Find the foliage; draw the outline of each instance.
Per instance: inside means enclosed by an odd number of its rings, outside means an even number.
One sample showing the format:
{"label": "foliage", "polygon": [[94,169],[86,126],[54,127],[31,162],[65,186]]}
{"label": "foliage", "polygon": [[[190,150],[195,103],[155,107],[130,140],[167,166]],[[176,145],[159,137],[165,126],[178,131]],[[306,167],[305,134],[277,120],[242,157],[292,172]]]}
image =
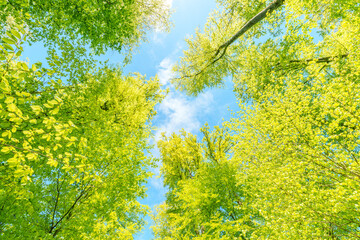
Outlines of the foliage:
{"label": "foliage", "polygon": [[256,226],[254,220],[258,215],[247,208],[246,197],[247,193],[246,186],[236,184],[236,178],[237,166],[230,160],[229,151],[233,145],[228,132],[218,127],[214,132],[209,132],[209,128],[206,126],[200,130],[205,134],[202,141],[198,142],[195,136],[184,132],[180,135],[173,134],[170,138],[165,137],[158,143],[161,153],[163,164],[161,171],[165,184],[169,189],[166,202],[158,207],[158,214],[155,218],[156,225],[153,230],[159,239],[187,239],[216,238],[233,239],[237,237],[246,237]]}
{"label": "foliage", "polygon": [[143,216],[149,212],[148,208],[137,201],[145,195],[144,183],[150,175],[148,168],[153,164],[153,158],[146,152],[149,148],[148,139],[151,134],[150,120],[155,113],[153,106],[162,100],[163,94],[156,78],[147,80],[139,74],[124,76],[120,69],[104,66],[100,68],[96,62],[88,61],[81,69],[74,70],[71,81],[63,83],[60,76],[69,75],[66,69],[72,66],[66,59],[72,59],[75,66],[81,65],[81,60],[59,56],[54,51],[50,63],[50,68],[43,68],[41,62],[31,65],[19,59],[23,50],[22,46],[27,37],[26,26],[12,22],[2,37],[0,56],[0,126],[1,130],[0,143],[0,235],[2,239],[116,239],[132,239],[132,235],[140,230],[143,224]]}
{"label": "foliage", "polygon": [[[221,86],[225,77],[231,75],[234,79],[235,86],[241,88],[236,91],[244,97],[254,97],[255,91],[261,91],[268,80],[266,76],[271,76],[273,70],[282,77],[284,72],[280,70],[296,69],[308,60],[324,57],[335,57],[353,53],[348,45],[356,46],[355,42],[351,44],[345,35],[357,30],[357,25],[346,34],[345,29],[351,28],[348,24],[359,21],[356,14],[359,10],[358,3],[350,1],[293,1],[285,1],[285,8],[280,8],[252,28],[237,41],[230,45],[222,59],[211,64],[214,55],[221,45],[230,38],[250,19],[271,2],[269,1],[249,1],[220,1],[219,9],[213,12],[207,22],[204,32],[198,31],[187,40],[188,48],[179,62],[175,67],[178,77],[174,79],[174,83],[181,89],[192,95],[196,95],[207,87]],[[339,39],[346,39],[346,42],[339,42]],[[254,79],[260,74],[260,78]],[[207,67],[210,63],[211,67]]]}
{"label": "foliage", "polygon": [[[101,54],[110,49],[125,53],[128,61],[132,50],[144,37],[145,32],[152,29],[167,28],[168,11],[163,1],[126,0],[122,1],[79,1],[1,0],[0,5],[1,32],[0,53],[0,151],[0,238],[5,239],[129,239],[143,227],[143,215],[147,215],[150,209],[137,201],[145,196],[144,184],[150,175],[149,168],[154,162],[149,152],[148,139],[151,135],[151,120],[155,113],[154,106],[162,100],[164,94],[156,78],[148,80],[139,74],[124,75],[119,68],[110,67],[95,60],[94,54]],[[20,60],[25,42],[30,44],[40,41],[46,45],[48,52],[46,69],[41,63],[31,64]]]}
{"label": "foliage", "polygon": [[[360,239],[359,205],[360,196],[358,192],[360,178],[359,157],[359,125],[360,61],[359,57],[360,7],[358,1],[300,1],[287,0],[282,8],[278,9],[229,46],[223,58],[209,65],[217,49],[233,35],[248,20],[271,2],[269,1],[228,1],[219,1],[219,9],[212,14],[203,32],[198,31],[188,42],[188,47],[175,69],[179,77],[174,80],[178,87],[191,95],[196,95],[207,87],[221,86],[225,77],[232,76],[234,89],[243,110],[222,129],[231,133],[231,141],[235,143],[230,155],[231,169],[227,172],[234,172],[236,179],[231,182],[231,187],[241,187],[243,191],[245,213],[236,221],[242,222],[252,219],[253,225],[246,235],[231,238],[267,239]],[[169,219],[173,217],[170,194],[166,203],[159,212],[160,221],[155,229],[160,239],[182,233],[183,229],[190,228],[197,208],[183,208],[181,213],[183,228],[176,228]],[[190,199],[191,204],[198,202],[206,202],[201,194],[195,195],[190,191],[185,193],[185,186],[171,191],[175,199]],[[225,238],[232,231],[224,230],[224,236],[209,236],[205,231],[187,238],[208,239]],[[221,221],[221,217],[215,219],[207,218],[200,226]],[[225,181],[220,179],[206,186],[211,189]],[[205,178],[215,178],[216,172],[211,170]],[[180,154],[172,155],[173,161],[184,158]],[[163,163],[169,162],[168,155],[162,155]],[[195,183],[189,187],[205,191]],[[223,202],[228,201],[219,194],[216,198]],[[164,175],[172,172],[165,168]],[[232,207],[239,206],[233,200]],[[238,229],[244,225],[237,224]]]}
{"label": "foliage", "polygon": [[89,44],[96,53],[103,53],[108,49],[119,51],[126,48],[129,51],[143,38],[146,31],[156,28],[168,28],[168,10],[163,1],[157,0],[108,0],[104,1],[90,0],[57,0],[53,1],[43,0],[0,0],[0,18],[4,24],[6,19],[10,17],[16,20],[20,19],[25,22],[32,34],[32,41],[44,41],[49,44],[54,44],[61,45],[60,41],[71,41],[75,39],[81,38],[85,44]]}
{"label": "foliage", "polygon": [[359,210],[357,204],[360,199],[357,189],[359,185],[359,137],[358,114],[359,100],[359,85],[355,84],[357,77],[341,76],[326,80],[326,76],[319,76],[312,80],[312,86],[304,89],[304,84],[299,81],[288,82],[287,91],[271,95],[271,100],[260,104],[255,104],[240,115],[242,119],[233,119],[232,129],[237,132],[234,137],[239,142],[234,149],[234,157],[240,165],[246,164],[246,171],[238,172],[238,183],[246,184],[256,197],[253,207],[261,211],[262,217],[266,220],[261,228],[253,233],[253,238],[264,238],[269,235],[271,239],[357,239],[359,235]]}

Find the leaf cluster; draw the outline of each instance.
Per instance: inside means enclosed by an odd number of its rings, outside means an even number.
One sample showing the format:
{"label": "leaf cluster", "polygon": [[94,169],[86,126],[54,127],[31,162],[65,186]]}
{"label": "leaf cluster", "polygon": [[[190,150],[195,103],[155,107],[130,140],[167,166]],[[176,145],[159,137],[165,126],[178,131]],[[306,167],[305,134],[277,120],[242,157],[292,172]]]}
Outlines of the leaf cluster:
{"label": "leaf cluster", "polygon": [[[175,187],[170,186],[166,204],[160,206],[155,232],[160,240],[184,235],[186,239],[359,239],[359,195],[358,190],[360,181],[359,152],[360,61],[358,56],[360,41],[358,34],[360,30],[359,5],[358,1],[297,1],[287,0],[282,7],[272,13],[230,45],[223,56],[217,62],[211,61],[217,50],[241,28],[243,24],[272,1],[219,1],[219,8],[209,19],[203,33],[199,31],[188,42],[188,47],[175,69],[179,77],[173,81],[190,95],[196,95],[208,87],[221,86],[226,76],[231,76],[234,84],[234,91],[239,101],[240,112],[220,129],[229,133],[229,140],[233,143],[231,154],[225,155],[220,165],[229,166],[221,178],[217,178],[219,169],[200,174],[203,170],[197,170],[193,177],[186,180],[180,179]],[[168,167],[168,163],[192,158],[193,154],[189,151],[181,154],[175,150],[185,148],[188,135],[184,133],[181,147],[175,144],[176,136],[166,141],[175,143],[166,145],[161,141],[164,180],[166,185],[172,181],[173,168]],[[229,205],[236,210],[236,220],[224,220],[222,213]],[[212,144],[199,144],[204,152],[202,159],[211,159]],[[241,206],[230,196],[225,193],[227,189],[235,191],[241,198]],[[220,199],[221,207],[208,200]],[[206,169],[208,162],[197,169]],[[212,198],[208,194],[222,193]]]}
{"label": "leaf cluster", "polygon": [[[0,239],[132,239],[134,234],[141,230],[144,223],[143,217],[149,213],[149,208],[137,201],[145,196],[145,189],[144,185],[151,174],[149,168],[154,164],[154,160],[148,152],[151,146],[147,143],[152,131],[151,120],[156,113],[153,107],[163,99],[165,91],[161,90],[158,78],[147,79],[139,74],[124,75],[121,69],[102,64],[94,60],[84,47],[73,46],[73,43],[85,43],[93,37],[82,32],[90,23],[71,12],[70,2],[58,1],[54,6],[47,1],[5,1],[1,3],[3,17],[7,16],[7,23],[2,32],[0,44],[0,225]],[[52,34],[70,34],[71,30],[76,34],[82,34],[83,39],[67,42],[63,39],[50,47],[47,68],[40,63],[31,64],[21,60],[24,45],[29,37],[48,37],[52,41]],[[108,38],[91,43],[100,48],[106,46],[114,47]],[[85,1],[71,5],[81,7],[83,11],[90,11],[87,4],[96,3]],[[105,10],[94,14],[104,14],[104,22],[109,16]],[[25,21],[22,13],[32,13]],[[120,38],[128,38],[123,33],[119,33]],[[58,24],[68,26],[54,28]],[[132,37],[136,33],[128,32]]]}

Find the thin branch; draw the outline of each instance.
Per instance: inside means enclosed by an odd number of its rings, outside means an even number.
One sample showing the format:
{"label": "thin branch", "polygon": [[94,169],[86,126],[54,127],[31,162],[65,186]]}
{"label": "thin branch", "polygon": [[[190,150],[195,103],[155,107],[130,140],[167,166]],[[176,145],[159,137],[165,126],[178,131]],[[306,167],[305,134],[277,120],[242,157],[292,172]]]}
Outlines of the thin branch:
{"label": "thin branch", "polygon": [[51,229],[54,225],[54,224],[56,212],[58,205],[60,193],[60,189],[59,184],[60,173],[58,172],[56,184],[56,195],[55,204],[52,217]]}
{"label": "thin branch", "polygon": [[303,59],[299,59],[289,60],[285,65],[281,66],[281,63],[277,63],[272,69],[276,71],[280,71],[283,70],[283,71],[287,70],[287,71],[292,69],[295,70],[301,69],[302,67],[306,67],[310,62],[319,63],[329,63],[333,61],[337,58],[339,58],[339,59],[347,57],[349,55],[347,52],[346,54],[342,54],[340,55],[323,57],[319,58]]}
{"label": "thin branch", "polygon": [[78,202],[84,197],[86,197],[88,192],[91,188],[90,186],[89,188],[85,189],[82,191],[81,192],[79,196],[77,197],[72,205],[66,212],[56,223],[56,224],[51,227],[49,233],[53,233],[52,232],[63,219],[68,216],[75,207]]}
{"label": "thin branch", "polygon": [[195,77],[199,75],[204,72],[207,68],[214,64],[222,58],[223,58],[226,53],[228,47],[251,28],[269,15],[275,10],[277,9],[284,4],[285,0],[275,0],[264,9],[248,21],[241,27],[239,31],[234,34],[230,39],[218,47],[218,48],[215,53],[211,58],[209,63],[202,69],[196,73],[192,75],[187,75],[180,78],[192,77]]}
{"label": "thin branch", "polygon": [[[219,47],[213,58],[214,58],[213,62],[215,62],[219,60],[225,53],[228,47],[234,42],[241,36],[251,28],[266,17],[266,16],[270,14],[275,10],[284,4],[285,0],[274,0],[274,1],[259,13],[243,25],[241,29],[236,33],[227,41]],[[216,58],[222,49],[223,49],[223,53],[217,58]]]}
{"label": "thin branch", "polygon": [[327,63],[331,62],[336,58],[344,58],[348,56],[350,54],[343,54],[336,56],[332,56],[317,58],[308,59],[304,60],[291,60],[288,62],[293,63],[307,63],[311,62],[320,63]]}

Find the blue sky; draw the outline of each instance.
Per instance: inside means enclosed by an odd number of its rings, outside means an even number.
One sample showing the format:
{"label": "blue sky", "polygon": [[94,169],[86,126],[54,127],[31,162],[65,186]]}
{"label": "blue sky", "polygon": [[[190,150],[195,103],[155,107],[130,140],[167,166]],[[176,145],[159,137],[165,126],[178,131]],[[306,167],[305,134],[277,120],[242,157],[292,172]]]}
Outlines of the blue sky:
{"label": "blue sky", "polygon": [[[166,132],[166,136],[183,129],[194,134],[198,134],[201,127],[207,122],[210,126],[219,125],[224,119],[228,120],[231,115],[229,109],[237,110],[236,100],[232,91],[232,86],[229,82],[223,89],[211,89],[206,91],[195,98],[186,96],[185,94],[175,90],[173,85],[169,81],[173,75],[171,69],[173,65],[181,55],[186,46],[184,39],[188,36],[194,33],[196,28],[202,29],[205,24],[210,11],[215,8],[215,0],[174,0],[168,1],[174,11],[172,19],[174,25],[169,34],[155,32],[148,35],[149,42],[142,44],[139,49],[138,54],[134,55],[132,63],[126,69],[127,72],[139,72],[150,77],[157,74],[161,82],[165,88],[169,88],[170,92],[161,104],[157,106],[158,115],[154,118],[153,125],[158,129],[154,132],[156,141],[160,137],[162,132]],[[157,205],[164,201],[166,189],[163,187],[162,180],[159,176],[160,162],[158,166],[154,171],[155,175],[149,181],[148,186],[148,197],[140,202],[148,205],[153,209]],[[152,239],[151,229],[150,231],[151,219],[147,218],[149,222],[144,231],[136,236],[135,239],[142,240]],[[153,154],[158,157],[159,155],[158,150],[154,149]]]}
{"label": "blue sky", "polygon": [[[125,67],[125,73],[138,72],[150,78],[157,74],[164,88],[169,88],[170,91],[162,103],[157,106],[158,115],[154,118],[153,125],[156,129],[154,133],[155,140],[158,140],[162,132],[166,132],[166,136],[183,129],[194,134],[198,134],[201,127],[207,122],[210,126],[222,124],[223,119],[228,120],[231,115],[229,109],[236,110],[238,109],[235,97],[232,91],[232,84],[229,82],[223,89],[211,89],[206,91],[195,98],[186,96],[185,94],[175,90],[173,85],[169,81],[173,75],[171,69],[173,65],[181,55],[186,46],[184,39],[188,36],[194,33],[196,28],[202,29],[205,24],[210,11],[215,8],[215,0],[165,0],[169,5],[173,11],[172,19],[173,25],[171,32],[167,33],[156,32],[148,33],[148,42],[142,44],[133,55],[132,63]],[[153,169],[154,177],[150,179],[147,185],[148,191],[148,198],[141,200],[141,203],[148,205],[153,209],[157,205],[161,203],[165,200],[165,189],[159,176],[160,162],[157,168]],[[39,61],[44,62],[46,55],[46,51],[41,43],[35,43],[30,48],[26,48],[22,58],[28,57],[31,63]],[[121,64],[123,58],[117,53],[109,51],[106,55],[101,57],[102,61],[108,59],[111,64]],[[152,234],[150,229],[151,219],[147,218],[148,223],[143,232],[134,237],[138,240],[147,240],[152,239]],[[152,152],[154,156],[159,157],[158,149],[154,148]]]}

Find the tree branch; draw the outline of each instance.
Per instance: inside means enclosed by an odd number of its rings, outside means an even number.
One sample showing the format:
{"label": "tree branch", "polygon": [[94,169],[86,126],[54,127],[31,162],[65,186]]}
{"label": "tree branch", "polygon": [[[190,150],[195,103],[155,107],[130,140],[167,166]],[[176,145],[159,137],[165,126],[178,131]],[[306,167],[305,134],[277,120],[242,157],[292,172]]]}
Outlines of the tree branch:
{"label": "tree branch", "polygon": [[319,63],[329,63],[333,61],[337,58],[339,58],[339,59],[347,57],[349,55],[347,52],[346,54],[342,54],[340,55],[323,57],[319,58],[303,59],[299,59],[290,60],[282,66],[280,62],[271,67],[271,70],[279,71],[296,70],[300,69],[307,66],[310,62]]}
{"label": "tree branch", "polygon": [[[228,47],[234,42],[241,36],[251,28],[266,17],[266,16],[270,14],[275,10],[284,4],[285,0],[274,0],[273,2],[260,12],[242,26],[240,30],[236,33],[227,41],[220,46],[217,50],[217,51],[213,57],[214,58],[213,63],[214,63],[224,56],[225,53]],[[217,56],[223,48],[223,52],[218,58]]]}
{"label": "tree branch", "polygon": [[60,178],[59,173],[58,171],[58,174],[56,182],[56,193],[55,204],[53,212],[52,219],[51,228],[53,228],[55,219],[56,212],[58,205],[59,198],[60,194],[59,179]]}
{"label": "tree branch", "polygon": [[76,205],[80,200],[88,195],[88,191],[91,189],[91,185],[89,188],[83,190],[78,197],[77,197],[72,205],[66,212],[56,223],[56,224],[51,227],[50,228],[49,233],[53,233],[52,232],[62,220],[66,217],[71,214],[72,210],[74,209]]}
{"label": "tree branch", "polygon": [[285,0],[274,0],[273,2],[260,12],[244,24],[239,31],[234,34],[230,39],[218,47],[218,48],[215,53],[211,58],[209,63],[202,69],[193,75],[188,76],[184,76],[181,78],[186,77],[195,77],[201,74],[206,69],[210,66],[214,64],[222,58],[223,58],[226,53],[228,47],[233,43],[241,36],[251,28],[266,17],[266,16],[270,14],[275,10],[284,4]]}
{"label": "tree branch", "polygon": [[334,60],[334,58],[344,58],[348,56],[348,54],[343,54],[336,56],[332,56],[317,58],[302,60],[291,60],[288,62],[293,63],[307,63],[311,62],[320,63],[328,63]]}

